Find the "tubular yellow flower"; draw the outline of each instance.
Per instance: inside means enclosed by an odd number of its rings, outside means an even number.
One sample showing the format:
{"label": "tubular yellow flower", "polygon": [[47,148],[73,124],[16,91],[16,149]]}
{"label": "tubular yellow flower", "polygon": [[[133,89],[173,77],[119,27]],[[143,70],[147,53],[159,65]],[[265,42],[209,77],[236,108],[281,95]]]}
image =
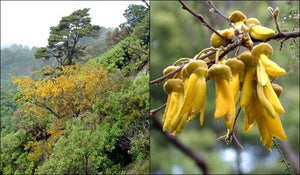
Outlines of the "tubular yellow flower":
{"label": "tubular yellow flower", "polygon": [[262,26],[259,20],[255,18],[250,18],[245,22],[248,27],[250,27],[249,33],[251,37],[255,39],[264,41],[273,36],[274,36],[275,32],[274,30],[266,27]]}
{"label": "tubular yellow flower", "polygon": [[195,116],[196,114],[200,112],[200,123],[202,126],[203,122],[204,114],[206,98],[206,84],[205,77],[207,73],[207,69],[208,69],[206,62],[202,60],[194,60],[189,63],[183,70],[189,77],[187,83],[185,87],[186,88],[185,93],[184,104],[181,113],[184,116],[189,116],[188,121],[192,120]]}
{"label": "tubular yellow flower", "polygon": [[[257,92],[258,98],[261,103],[264,107],[268,114],[274,119],[278,112],[280,115],[285,113],[284,109],[281,104],[274,90],[271,85],[268,73],[272,76],[281,75],[285,74],[285,70],[281,68],[274,63],[269,59],[273,52],[272,48],[269,44],[265,43],[261,43],[253,48],[252,53],[252,58],[258,63],[257,66],[257,82],[258,80],[257,88]],[[269,71],[265,70],[268,69]]]}
{"label": "tubular yellow flower", "polygon": [[231,71],[229,67],[229,66],[221,64],[214,64],[209,68],[208,73],[209,78],[213,79],[215,81],[216,91],[216,107],[214,115],[214,118],[218,119],[219,118],[223,116],[225,116],[225,125],[231,132],[235,116],[235,105],[234,98],[229,82],[232,77]]}
{"label": "tubular yellow flower", "polygon": [[243,82],[242,92],[241,97],[240,104],[242,108],[245,107],[250,104],[251,99],[252,101],[253,94],[255,87],[254,88],[253,83],[255,72],[255,64],[252,59],[251,53],[250,51],[246,51],[244,52],[238,56],[238,59],[242,61],[244,63],[245,67],[245,76]]}
{"label": "tubular yellow flower", "polygon": [[[184,103],[180,110],[179,114],[180,116],[180,120],[177,126],[171,128],[171,133],[174,135],[179,134],[185,125],[187,121],[189,116],[187,114],[185,115],[181,114],[183,113],[181,112],[184,107]],[[184,99],[185,97],[187,92],[186,89],[189,79],[188,75],[187,75],[185,70],[183,69],[185,69],[187,65],[186,65],[181,69],[180,73],[180,77],[182,78],[179,78],[183,81],[184,85]]]}
{"label": "tubular yellow flower", "polygon": [[255,26],[256,25],[260,25],[261,24],[259,20],[256,18],[248,18],[245,22],[245,24],[249,27]]}
{"label": "tubular yellow flower", "polygon": [[232,80],[230,81],[230,85],[233,93],[235,104],[237,103],[239,95],[240,87],[240,80],[243,76],[244,74],[245,66],[243,62],[235,58],[231,59],[229,59],[225,61],[225,64],[230,67],[232,74]]}
{"label": "tubular yellow flower", "polygon": [[234,24],[237,28],[241,28],[241,27],[247,19],[247,18],[242,12],[235,10],[237,11],[232,12],[229,17],[230,22],[234,23]]}
{"label": "tubular yellow flower", "polygon": [[258,60],[258,63],[256,68],[257,78],[258,83],[262,86],[266,86],[264,85],[268,84],[266,83],[270,81],[265,69],[261,62],[261,60]]}
{"label": "tubular yellow flower", "polygon": [[[163,75],[165,75],[177,69],[178,68],[180,67],[178,66],[169,66],[163,70]],[[167,112],[170,102],[170,98],[171,98],[169,94],[168,96],[165,110],[163,117],[163,121],[165,121]],[[177,73],[173,75],[168,78],[169,79],[178,77],[178,73]]]}
{"label": "tubular yellow flower", "polygon": [[274,108],[276,112],[278,112],[280,114],[285,114],[285,111],[280,102],[277,95],[276,94],[276,93],[272,87],[271,83],[269,82],[263,87],[264,89],[264,93],[268,101],[270,101],[270,102]]}
{"label": "tubular yellow flower", "polygon": [[256,115],[253,103],[253,101],[251,101],[246,107],[242,107],[242,108],[244,112],[245,117],[244,118],[244,131],[248,132],[249,131],[252,129],[254,122],[254,116]]}
{"label": "tubular yellow flower", "polygon": [[271,61],[266,55],[262,54],[260,55],[260,59],[261,61],[263,66],[265,67],[266,71],[267,74],[273,76],[280,76],[285,75],[286,71],[282,68],[278,66],[275,62]]}
{"label": "tubular yellow flower", "polygon": [[243,82],[242,90],[241,94],[240,105],[244,113],[244,130],[246,131],[250,131],[253,125],[254,120],[253,115],[253,106],[252,101],[254,97],[254,95],[255,89],[253,80],[254,82],[255,71],[256,69],[254,61],[252,60],[252,56],[250,51],[246,51],[244,52],[238,56],[238,59],[242,61],[244,63],[245,67],[245,76]]}
{"label": "tubular yellow flower", "polygon": [[[266,58],[264,57],[270,58],[273,52],[273,48],[267,43],[262,43],[258,45],[257,45],[253,48],[251,52],[252,56],[252,58],[257,65],[257,77],[258,83],[262,86],[264,86],[270,81],[264,65],[262,59]],[[269,60],[270,62],[272,61],[270,60]]]}
{"label": "tubular yellow flower", "polygon": [[258,127],[261,137],[263,145],[265,145],[270,151],[272,144],[273,136],[274,136],[281,140],[286,140],[286,135],[284,131],[281,123],[280,118],[278,114],[273,118],[270,117],[265,110],[259,100],[255,100],[253,101],[254,107],[255,108],[253,108],[255,112],[254,119],[258,126]]}
{"label": "tubular yellow flower", "polygon": [[257,95],[259,100],[261,104],[264,108],[270,117],[271,116],[273,118],[275,118],[276,114],[276,112],[273,106],[269,101],[265,95],[264,89],[263,86],[262,86],[259,84],[257,84]]}
{"label": "tubular yellow flower", "polygon": [[169,95],[165,111],[163,131],[165,131],[170,127],[172,128],[176,126],[180,120],[180,118],[179,113],[183,104],[184,100],[184,86],[182,81],[183,80],[175,78],[177,79],[168,79],[164,85],[164,89],[168,94]]}
{"label": "tubular yellow flower", "polygon": [[255,39],[264,41],[268,39],[273,36],[274,36],[275,32],[275,31],[266,27],[260,25],[256,25],[252,27],[251,26],[249,33],[251,37]]}
{"label": "tubular yellow flower", "polygon": [[[215,33],[214,32],[211,36],[211,46],[216,47],[214,48],[218,48],[218,47],[226,45],[227,43]],[[226,38],[230,40],[232,40],[234,37],[234,30],[233,28],[229,28],[229,29],[222,30],[218,30],[219,33]]]}

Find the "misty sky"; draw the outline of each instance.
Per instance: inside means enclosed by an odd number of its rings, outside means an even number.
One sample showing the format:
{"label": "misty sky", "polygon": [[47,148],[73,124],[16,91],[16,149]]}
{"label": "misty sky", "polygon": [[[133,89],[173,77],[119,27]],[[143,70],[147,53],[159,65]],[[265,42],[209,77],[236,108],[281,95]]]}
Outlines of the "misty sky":
{"label": "misty sky", "polygon": [[75,10],[86,8],[90,8],[89,14],[90,14],[92,24],[107,27],[116,27],[120,24],[126,21],[122,14],[129,4],[135,4],[146,5],[140,1],[1,1],[1,47],[14,43],[25,45],[30,47],[37,46],[37,47],[46,46],[51,26],[56,26],[62,17],[70,15]]}

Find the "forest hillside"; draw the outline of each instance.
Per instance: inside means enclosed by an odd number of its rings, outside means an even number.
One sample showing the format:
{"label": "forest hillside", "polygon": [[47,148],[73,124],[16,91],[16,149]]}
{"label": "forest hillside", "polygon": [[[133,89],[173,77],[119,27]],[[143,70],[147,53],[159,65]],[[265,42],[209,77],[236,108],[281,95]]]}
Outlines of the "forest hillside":
{"label": "forest hillside", "polygon": [[[130,13],[139,13],[139,18],[132,19],[128,18],[125,23],[114,29],[101,28],[96,40],[89,36],[80,39],[79,45],[82,56],[70,64],[61,64],[54,59],[34,59],[39,56],[47,57],[46,53],[44,48],[29,48],[25,46],[15,45],[1,50],[1,166],[0,170],[1,174],[92,174],[149,173],[149,121],[148,117],[149,107],[148,65],[149,59],[149,10],[141,5],[129,5],[124,13],[125,17]],[[72,19],[63,17],[61,21]]]}

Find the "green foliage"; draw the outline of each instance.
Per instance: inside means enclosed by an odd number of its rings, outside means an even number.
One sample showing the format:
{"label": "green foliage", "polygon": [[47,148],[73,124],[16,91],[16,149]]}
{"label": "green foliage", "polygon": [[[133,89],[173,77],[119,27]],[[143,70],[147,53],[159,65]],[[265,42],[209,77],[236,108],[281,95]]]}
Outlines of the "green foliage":
{"label": "green foliage", "polygon": [[[119,133],[113,123],[112,125],[108,122],[103,122],[99,125],[93,124],[95,128],[91,130],[92,126],[88,125],[88,128],[83,125],[79,118],[73,119],[67,122],[66,128],[64,132],[64,136],[60,138],[54,147],[53,152],[48,160],[41,166],[36,170],[36,173],[41,174],[66,174],[64,173],[72,174],[77,173],[82,174],[87,173],[91,173],[93,174],[99,172],[99,169],[105,170],[107,168],[111,166],[111,160],[110,162],[104,152],[107,151],[111,151],[114,147],[115,142]],[[85,116],[89,118],[93,116]]]}
{"label": "green foliage", "polygon": [[130,5],[129,5],[123,14],[123,15],[126,19],[126,22],[120,25],[121,26],[130,26],[128,27],[132,28],[136,27],[137,23],[138,25],[142,19],[148,14],[147,11],[148,10],[145,6],[141,5],[138,5],[132,4]]}
{"label": "green foliage", "polygon": [[9,134],[3,137],[1,137],[1,171],[4,174],[31,174],[33,170],[34,167],[33,162],[29,162],[26,157],[28,153],[24,151],[23,147],[25,143],[27,140],[26,132],[24,130],[20,130],[14,133],[10,134]]}
{"label": "green foliage", "polygon": [[88,14],[89,8],[85,8],[83,9],[74,11],[71,15],[63,17],[62,18],[57,26],[50,27],[50,35],[48,39],[48,46],[39,48],[35,53],[35,57],[38,59],[43,58],[47,59],[54,58],[62,65],[70,65],[75,63],[74,59],[75,60],[84,55],[84,47],[77,45],[80,39],[85,36],[98,37],[101,27],[96,25],[91,25],[91,19]]}
{"label": "green foliage", "polygon": [[88,61],[88,64],[99,64],[106,68],[110,72],[115,72],[118,70],[122,70],[124,74],[133,74],[142,70],[147,63],[149,58],[148,50],[149,50],[149,22],[149,18],[147,14],[144,19],[140,22],[130,35],[117,44],[110,50],[106,53],[99,57]]}

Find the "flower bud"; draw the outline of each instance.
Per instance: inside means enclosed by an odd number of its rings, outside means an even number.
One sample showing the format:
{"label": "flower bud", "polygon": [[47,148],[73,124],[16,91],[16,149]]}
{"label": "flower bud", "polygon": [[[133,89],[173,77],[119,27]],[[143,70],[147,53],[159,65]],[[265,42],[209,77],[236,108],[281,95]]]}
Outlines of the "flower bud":
{"label": "flower bud", "polygon": [[272,88],[273,88],[275,92],[278,97],[281,95],[282,91],[282,87],[280,85],[272,83]]}

